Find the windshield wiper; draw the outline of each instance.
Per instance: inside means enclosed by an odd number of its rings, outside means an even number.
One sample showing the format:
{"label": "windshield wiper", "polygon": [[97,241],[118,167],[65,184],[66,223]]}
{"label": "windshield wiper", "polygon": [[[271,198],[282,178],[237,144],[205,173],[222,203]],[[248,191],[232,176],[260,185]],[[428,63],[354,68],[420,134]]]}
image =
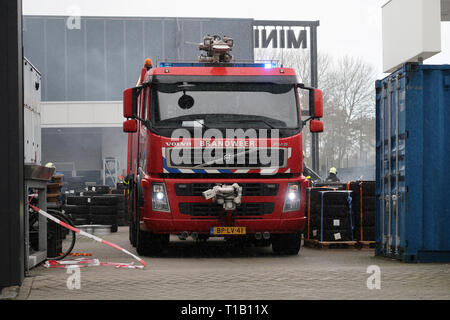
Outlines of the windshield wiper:
{"label": "windshield wiper", "polygon": [[239,123],[248,122],[261,122],[265,124],[271,128],[272,129],[280,129],[274,126],[269,122],[263,119],[237,119],[235,120],[222,120],[222,122],[235,122]]}
{"label": "windshield wiper", "polygon": [[209,127],[205,124],[203,124],[205,123],[198,120],[192,120],[195,121],[197,123],[201,124],[203,128],[210,129],[210,127]]}
{"label": "windshield wiper", "polygon": [[[210,129],[210,127],[205,124],[197,119],[189,120],[184,120],[177,118],[173,118],[171,119],[167,119],[160,121],[159,120],[156,124],[155,122],[155,127],[159,127],[158,124],[165,123],[177,123],[181,122],[181,124],[184,122],[194,122],[200,124],[203,128],[208,129]],[[179,128],[177,127],[172,127],[162,126],[165,128]]]}

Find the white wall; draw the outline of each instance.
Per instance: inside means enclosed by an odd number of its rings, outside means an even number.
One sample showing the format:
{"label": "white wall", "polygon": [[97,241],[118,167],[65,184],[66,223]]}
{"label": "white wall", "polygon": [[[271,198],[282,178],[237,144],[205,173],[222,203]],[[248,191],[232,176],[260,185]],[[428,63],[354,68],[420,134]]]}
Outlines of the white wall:
{"label": "white wall", "polygon": [[41,102],[41,116],[42,128],[64,128],[87,127],[121,127],[125,119],[123,117],[123,106],[121,101],[95,102],[81,102]]}
{"label": "white wall", "polygon": [[392,72],[404,63],[409,62],[417,61],[419,57],[426,59],[433,56],[441,51],[441,0],[391,0],[383,6],[382,14],[383,30],[383,71],[388,73]]}

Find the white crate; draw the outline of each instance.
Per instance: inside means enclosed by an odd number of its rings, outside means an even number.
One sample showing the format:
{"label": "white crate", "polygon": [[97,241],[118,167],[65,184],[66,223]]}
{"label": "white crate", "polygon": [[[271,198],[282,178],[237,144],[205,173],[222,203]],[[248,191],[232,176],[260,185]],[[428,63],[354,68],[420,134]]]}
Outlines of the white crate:
{"label": "white crate", "polygon": [[391,0],[383,6],[382,12],[383,56],[383,72],[390,73],[399,68],[403,63],[410,62],[417,62],[419,58],[428,59],[441,51],[441,19],[440,0]]}

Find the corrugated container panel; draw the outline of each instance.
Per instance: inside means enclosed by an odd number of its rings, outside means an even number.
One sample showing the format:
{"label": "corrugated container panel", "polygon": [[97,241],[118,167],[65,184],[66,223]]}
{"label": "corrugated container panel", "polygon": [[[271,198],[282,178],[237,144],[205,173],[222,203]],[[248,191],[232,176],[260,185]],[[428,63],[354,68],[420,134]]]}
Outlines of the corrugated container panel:
{"label": "corrugated container panel", "polygon": [[376,83],[377,141],[377,166],[376,170],[377,180],[377,217],[376,221],[377,245],[376,254],[395,258],[407,262],[427,262],[450,261],[450,193],[449,189],[450,175],[450,99],[450,65],[431,65],[405,64],[402,68]]}

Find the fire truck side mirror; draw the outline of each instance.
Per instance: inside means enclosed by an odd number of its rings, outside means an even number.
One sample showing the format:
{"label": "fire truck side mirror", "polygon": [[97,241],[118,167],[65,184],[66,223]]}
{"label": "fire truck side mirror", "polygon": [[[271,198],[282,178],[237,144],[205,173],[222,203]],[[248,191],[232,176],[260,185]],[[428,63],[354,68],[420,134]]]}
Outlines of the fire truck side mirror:
{"label": "fire truck side mirror", "polygon": [[129,88],[123,91],[123,116],[126,118],[136,118],[137,116],[137,104],[138,88]]}
{"label": "fire truck side mirror", "polygon": [[322,118],[323,116],[323,94],[321,90],[315,88],[307,87],[303,84],[298,84],[297,87],[301,89],[308,90],[309,92],[309,116],[315,119]]}
{"label": "fire truck side mirror", "polygon": [[312,104],[310,103],[310,107],[312,105],[313,107],[311,114],[314,115],[314,118],[322,118],[323,116],[323,95],[322,91],[318,89],[314,89],[311,93],[310,98],[311,100],[311,94],[313,99]]}
{"label": "fire truck side mirror", "polygon": [[315,133],[323,132],[324,130],[324,126],[322,121],[320,120],[311,120],[310,123],[310,132]]}
{"label": "fire truck side mirror", "polygon": [[123,131],[126,133],[133,133],[137,132],[137,120],[135,119],[130,120],[124,121],[123,126]]}

